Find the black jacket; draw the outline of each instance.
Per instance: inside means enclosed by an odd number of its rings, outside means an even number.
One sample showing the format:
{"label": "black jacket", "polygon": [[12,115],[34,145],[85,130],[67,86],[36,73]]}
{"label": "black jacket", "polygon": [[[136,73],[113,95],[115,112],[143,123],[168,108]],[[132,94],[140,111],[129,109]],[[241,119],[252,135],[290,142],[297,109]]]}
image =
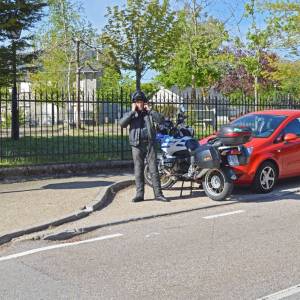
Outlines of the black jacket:
{"label": "black jacket", "polygon": [[160,124],[165,120],[162,115],[155,111],[151,110],[150,112],[144,112],[146,111],[141,112],[131,111],[127,113],[121,118],[119,122],[122,128],[126,128],[129,124],[130,127],[129,132],[129,142],[131,146],[138,146],[142,138],[143,130],[147,130],[149,142],[154,142],[155,140],[156,134],[153,122]]}

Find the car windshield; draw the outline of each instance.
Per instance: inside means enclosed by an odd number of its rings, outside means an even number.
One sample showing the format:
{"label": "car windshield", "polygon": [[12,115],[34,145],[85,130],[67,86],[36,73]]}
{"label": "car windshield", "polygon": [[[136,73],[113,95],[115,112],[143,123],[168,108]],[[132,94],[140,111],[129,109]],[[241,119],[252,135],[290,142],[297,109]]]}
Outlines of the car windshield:
{"label": "car windshield", "polygon": [[250,127],[252,130],[253,137],[260,138],[265,138],[270,136],[283,121],[286,117],[286,116],[277,115],[251,114],[252,115],[247,115],[240,118],[232,122],[232,124],[239,126],[243,126]]}

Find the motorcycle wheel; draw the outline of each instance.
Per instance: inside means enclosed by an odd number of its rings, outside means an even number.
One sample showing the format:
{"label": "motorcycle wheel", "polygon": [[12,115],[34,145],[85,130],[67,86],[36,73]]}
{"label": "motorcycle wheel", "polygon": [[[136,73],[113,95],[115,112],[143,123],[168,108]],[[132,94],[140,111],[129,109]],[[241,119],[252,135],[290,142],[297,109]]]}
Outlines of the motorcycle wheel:
{"label": "motorcycle wheel", "polygon": [[233,185],[232,181],[224,170],[220,169],[212,169],[207,172],[202,183],[205,194],[211,199],[215,201],[223,201],[227,199],[231,194],[233,189]]}
{"label": "motorcycle wheel", "polygon": [[[167,189],[171,187],[175,184],[175,181],[174,181],[162,171],[159,171],[160,178],[161,184],[161,188],[163,189]],[[152,183],[151,176],[149,169],[149,165],[147,164],[145,164],[144,173],[145,181],[148,186],[152,187]]]}

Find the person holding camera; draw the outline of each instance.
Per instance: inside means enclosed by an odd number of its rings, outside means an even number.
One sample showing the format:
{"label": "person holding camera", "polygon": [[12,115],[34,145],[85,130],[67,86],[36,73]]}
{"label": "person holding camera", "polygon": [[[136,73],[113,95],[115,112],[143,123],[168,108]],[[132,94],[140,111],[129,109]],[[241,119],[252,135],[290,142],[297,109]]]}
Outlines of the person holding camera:
{"label": "person holding camera", "polygon": [[162,115],[154,111],[149,107],[147,98],[142,91],[136,91],[132,96],[132,110],[124,115],[120,121],[121,128],[125,128],[129,125],[130,126],[129,135],[129,142],[131,146],[134,165],[134,169],[136,186],[136,196],[131,200],[134,202],[140,202],[144,200],[144,187],[145,183],[144,176],[144,164],[145,158],[147,159],[149,166],[155,199],[159,201],[169,202],[169,200],[165,198],[162,192],[157,164],[157,156],[155,148],[155,144],[156,132],[154,127],[154,123],[162,123],[164,119]]}

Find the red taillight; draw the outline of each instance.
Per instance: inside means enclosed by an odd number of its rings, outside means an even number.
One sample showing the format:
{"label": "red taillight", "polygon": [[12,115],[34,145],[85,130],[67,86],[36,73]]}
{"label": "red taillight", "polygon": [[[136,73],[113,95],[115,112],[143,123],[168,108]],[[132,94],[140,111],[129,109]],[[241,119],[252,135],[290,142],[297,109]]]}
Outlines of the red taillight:
{"label": "red taillight", "polygon": [[247,136],[251,136],[251,133],[246,132],[242,133],[230,132],[232,133],[226,133],[222,136],[227,137],[232,137]]}
{"label": "red taillight", "polygon": [[240,133],[236,133],[232,132],[230,133],[226,133],[222,136],[227,137],[237,137],[241,135]]}
{"label": "red taillight", "polygon": [[242,152],[236,149],[233,150],[231,150],[230,153],[232,155],[240,155],[241,153]]}

